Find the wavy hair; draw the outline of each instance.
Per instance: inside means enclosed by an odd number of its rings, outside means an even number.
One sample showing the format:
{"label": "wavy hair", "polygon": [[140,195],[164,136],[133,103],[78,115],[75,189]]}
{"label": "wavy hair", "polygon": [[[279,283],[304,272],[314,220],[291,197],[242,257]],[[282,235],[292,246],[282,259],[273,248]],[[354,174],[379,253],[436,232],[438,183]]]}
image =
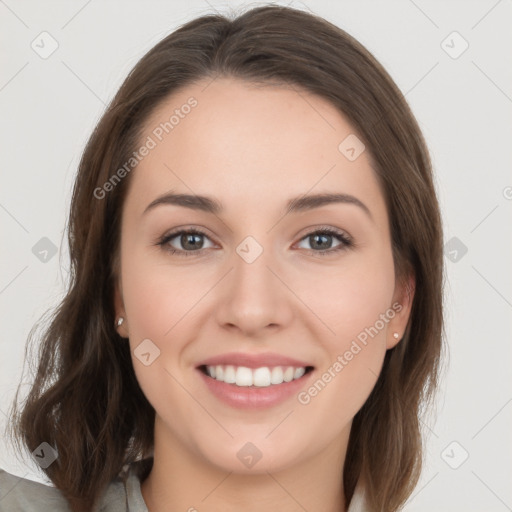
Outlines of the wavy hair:
{"label": "wavy hair", "polygon": [[[147,456],[152,450],[155,412],[138,385],[129,348],[115,330],[114,291],[118,270],[121,214],[130,174],[99,201],[94,192],[111,178],[139,145],[146,120],[171,93],[206,78],[232,77],[255,84],[283,85],[312,93],[326,99],[347,118],[365,144],[384,195],[390,220],[391,241],[397,279],[415,278],[415,291],[410,317],[403,339],[386,353],[382,371],[371,394],[353,420],[343,472],[343,486],[348,504],[361,477],[371,512],[395,512],[405,503],[419,479],[423,457],[420,418],[424,405],[431,405],[438,386],[443,334],[443,268],[441,219],[427,147],[418,125],[400,90],[372,54],[345,31],[316,15],[284,6],[264,5],[232,17],[205,14],[181,26],[146,53],[128,75],[92,133],[81,158],[73,190],[67,229],[70,259],[69,285],[64,298],[53,312],[41,338],[33,381],[21,408],[18,401],[21,383],[11,409],[10,433],[19,452],[24,448],[31,452],[45,440],[58,451],[58,459],[43,471],[66,498],[74,512],[92,510],[110,481],[119,474],[124,466]],[[33,329],[28,341],[35,339]]]}

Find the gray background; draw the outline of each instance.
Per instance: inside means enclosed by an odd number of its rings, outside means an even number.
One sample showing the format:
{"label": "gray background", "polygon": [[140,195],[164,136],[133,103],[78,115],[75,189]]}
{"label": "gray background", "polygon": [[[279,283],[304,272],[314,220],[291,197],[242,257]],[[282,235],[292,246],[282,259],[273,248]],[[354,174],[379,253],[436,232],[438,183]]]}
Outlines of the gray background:
{"label": "gray background", "polygon": [[[401,0],[381,2],[311,1],[287,3],[317,13],[355,36],[380,60],[406,95],[425,135],[431,152],[444,219],[447,273],[446,300],[447,339],[450,353],[439,395],[437,416],[425,416],[426,463],[421,480],[406,507],[406,512],[512,510],[512,448],[511,324],[512,290],[510,217],[512,206],[511,152],[512,66],[510,61],[512,0],[450,1]],[[177,26],[201,14],[257,5],[261,2],[173,1],[158,2],[84,1],[51,2],[0,0],[0,44],[2,48],[0,72],[0,139],[2,143],[0,205],[1,246],[0,277],[0,427],[5,426],[5,414],[22,375],[25,341],[32,325],[61,299],[67,278],[67,249],[63,236],[72,183],[82,149],[106,105],[130,69],[145,52]],[[30,458],[23,464],[16,459],[4,439],[0,445],[0,467],[18,475],[47,482]],[[43,59],[30,44],[51,48],[49,36],[39,36],[46,30],[59,45],[52,55]],[[43,252],[52,246],[58,250],[55,255]]]}

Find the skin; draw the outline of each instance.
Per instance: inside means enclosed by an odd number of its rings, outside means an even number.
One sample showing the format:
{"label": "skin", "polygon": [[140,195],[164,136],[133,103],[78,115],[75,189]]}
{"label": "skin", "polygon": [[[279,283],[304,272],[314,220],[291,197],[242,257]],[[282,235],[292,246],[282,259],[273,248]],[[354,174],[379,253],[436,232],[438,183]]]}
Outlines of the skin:
{"label": "skin", "polygon": [[[156,411],[153,469],[140,488],[150,512],[169,510],[250,511],[346,510],[341,475],[352,421],[374,387],[387,349],[393,348],[406,328],[413,294],[396,279],[391,249],[389,222],[385,202],[367,150],[351,163],[337,148],[341,141],[356,131],[328,101],[303,91],[274,86],[257,86],[226,77],[191,85],[167,98],[147,121],[142,141],[192,95],[199,103],[141,162],[132,175],[122,214],[120,273],[116,296],[116,313],[126,319],[118,332],[129,340],[134,368],[142,390]],[[264,353],[274,352],[307,361],[316,368],[314,382],[345,352],[360,332],[375,323],[396,301],[403,307],[333,379],[305,406],[294,396],[279,405],[261,410],[240,410],[223,403],[210,393],[194,367],[203,359],[228,352]],[[289,198],[320,192],[338,192],[353,195],[369,207],[371,217],[355,204],[332,204],[309,211],[282,215]],[[169,191],[212,196],[222,202],[225,211],[217,215],[173,205],[160,205],[142,214],[154,199]],[[197,242],[204,250],[184,256],[171,254],[155,242],[175,228],[193,226],[208,233]],[[308,234],[327,226],[351,236],[354,246],[322,256],[317,253],[323,248],[333,249],[343,242],[334,237],[320,250]],[[235,250],[250,234],[264,250],[250,265]],[[147,367],[132,352],[145,339],[150,339],[161,354]],[[247,442],[253,443],[263,456],[251,469],[243,466],[236,454]],[[167,244],[185,252],[179,234]]]}

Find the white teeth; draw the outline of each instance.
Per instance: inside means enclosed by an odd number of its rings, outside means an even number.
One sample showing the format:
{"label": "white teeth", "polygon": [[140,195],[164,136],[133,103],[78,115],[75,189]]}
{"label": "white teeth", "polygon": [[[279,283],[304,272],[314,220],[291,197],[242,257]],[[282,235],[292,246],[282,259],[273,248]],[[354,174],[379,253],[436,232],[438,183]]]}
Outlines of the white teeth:
{"label": "white teeth", "polygon": [[294,379],[297,379],[301,377],[305,374],[305,368],[301,367],[300,368],[296,368],[294,372]]}
{"label": "white teeth", "polygon": [[235,382],[237,386],[253,386],[253,373],[250,368],[242,367],[238,367],[236,371],[236,382]]}
{"label": "white teeth", "polygon": [[285,382],[290,382],[292,379],[293,381],[294,372],[294,368],[292,367],[287,367],[284,373],[284,374],[283,378]]}
{"label": "white teeth", "polygon": [[254,370],[253,375],[253,382],[255,386],[262,387],[270,386],[271,382],[271,375],[270,371],[268,367],[263,367]]}
{"label": "white teeth", "polygon": [[274,384],[281,384],[283,381],[283,371],[282,367],[275,367],[272,369],[271,378],[271,383]]}
{"label": "white teeth", "polygon": [[289,367],[276,366],[271,369],[268,367],[262,367],[253,369],[241,366],[237,367],[232,365],[218,365],[214,366],[206,366],[206,371],[209,376],[220,381],[242,387],[254,386],[257,387],[267,387],[271,385],[277,385],[297,379],[301,378],[306,372],[306,367]]}
{"label": "white teeth", "polygon": [[225,367],[224,376],[223,380],[224,382],[232,384],[236,382],[236,374],[235,367],[230,365]]}

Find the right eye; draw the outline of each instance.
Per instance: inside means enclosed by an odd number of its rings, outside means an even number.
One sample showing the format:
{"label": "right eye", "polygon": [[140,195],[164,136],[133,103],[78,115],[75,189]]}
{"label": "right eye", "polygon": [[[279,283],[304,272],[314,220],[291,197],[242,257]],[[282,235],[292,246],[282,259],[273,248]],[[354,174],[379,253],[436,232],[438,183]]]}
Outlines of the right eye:
{"label": "right eye", "polygon": [[[196,228],[191,229],[181,229],[177,231],[169,233],[162,237],[158,243],[165,250],[173,254],[181,256],[188,256],[196,254],[202,254],[204,249],[201,243],[201,238],[204,237],[208,238],[206,234]],[[176,238],[183,248],[174,248],[170,242]]]}

